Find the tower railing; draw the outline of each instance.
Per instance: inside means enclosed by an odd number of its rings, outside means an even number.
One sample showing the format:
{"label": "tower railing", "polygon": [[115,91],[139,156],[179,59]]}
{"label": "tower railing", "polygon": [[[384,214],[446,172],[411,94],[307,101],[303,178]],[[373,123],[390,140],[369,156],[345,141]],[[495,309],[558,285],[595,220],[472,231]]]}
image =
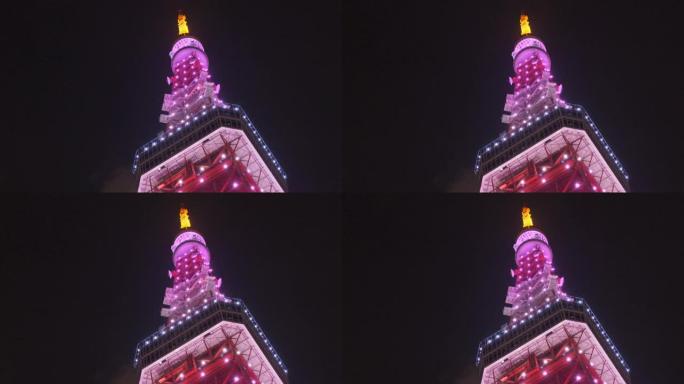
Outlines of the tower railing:
{"label": "tower railing", "polygon": [[216,299],[196,309],[185,318],[174,323],[162,326],[159,330],[141,341],[137,345],[133,364],[137,368],[141,368],[170,353],[180,344],[187,342],[203,332],[205,327],[198,330],[193,328],[199,323],[219,319],[244,324],[261,347],[264,353],[272,362],[274,367],[287,375],[288,370],[285,364],[268,338],[242,300],[235,298],[227,298],[221,299]]}
{"label": "tower railing", "polygon": [[590,116],[582,106],[568,103],[565,107],[556,106],[552,109],[546,110],[535,117],[525,125],[504,134],[478,150],[474,170],[475,174],[485,174],[501,164],[493,162],[493,160],[509,151],[512,151],[510,158],[520,153],[539,141],[525,142],[531,137],[540,133],[546,136],[562,128],[564,124],[557,126],[552,126],[551,122],[568,118],[581,124],[573,124],[568,120],[570,127],[584,130],[594,142],[608,164],[624,185],[628,185],[629,176],[624,167]]}
{"label": "tower railing", "polygon": [[[479,344],[476,359],[476,366],[485,366],[518,347],[520,343],[513,344],[513,341],[519,337],[530,340],[539,334],[539,322],[546,320],[551,316],[551,322],[555,324],[565,319],[580,321],[589,325],[599,342],[603,345],[605,350],[612,354],[615,361],[620,363],[622,369],[628,374],[630,369],[627,363],[585,300],[581,298],[568,296],[565,300],[557,299],[546,304],[530,315],[513,324],[504,324],[500,330],[482,340]],[[562,312],[562,316],[554,316],[560,312]]]}
{"label": "tower railing", "polygon": [[[208,134],[215,129],[206,123],[227,113],[229,118],[238,120],[242,123],[237,126],[233,127],[244,131],[248,136],[262,156],[264,160],[284,184],[287,179],[287,175],[275,156],[242,107],[235,104],[228,104],[221,106],[215,106],[203,111],[184,124],[161,134],[138,149],[135,153],[132,168],[133,174],[146,172],[182,150],[185,146],[177,144],[184,143],[189,134],[198,129],[203,133]],[[202,139],[198,136],[197,140]]]}

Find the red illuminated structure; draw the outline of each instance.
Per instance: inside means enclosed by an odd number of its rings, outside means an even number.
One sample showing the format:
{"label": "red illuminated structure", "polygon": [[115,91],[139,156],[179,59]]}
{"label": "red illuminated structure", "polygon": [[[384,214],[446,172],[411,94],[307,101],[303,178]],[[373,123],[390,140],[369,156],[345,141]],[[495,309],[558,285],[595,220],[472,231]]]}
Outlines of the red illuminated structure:
{"label": "red illuminated structure", "polygon": [[567,102],[561,98],[562,85],[555,82],[551,69],[551,59],[543,42],[532,34],[527,15],[521,15],[521,37],[512,52],[514,75],[508,79],[514,91],[506,97],[502,121],[507,127],[498,138],[481,148],[477,154],[475,171],[481,178],[480,192],[625,192],[629,190],[629,177],[625,169],[584,108]]}
{"label": "red illuminated structure", "polygon": [[132,172],[140,177],[138,192],[283,192],[287,189],[285,172],[245,112],[239,105],[226,103],[219,98],[220,85],[211,81],[208,57],[201,42],[190,36],[186,16],[179,12],[178,20],[179,36],[170,53],[172,74],[167,80],[172,92],[165,95],[162,108],[165,113],[160,116],[160,121],[166,128],[152,140],[136,151]]}
{"label": "red illuminated structure", "polygon": [[136,348],[134,364],[140,371],[140,384],[184,383],[225,384],[287,384],[287,368],[242,300],[228,297],[221,293],[221,280],[214,277],[211,265],[211,255],[201,234],[192,228],[187,210],[181,209],[181,231],[172,246],[174,269],[168,273],[174,285],[166,290],[161,313],[168,320],[159,330],[141,341]]}
{"label": "red illuminated structure", "polygon": [[482,373],[481,384],[525,384],[550,383],[630,384],[629,367],[585,300],[567,295],[563,290],[563,278],[554,274],[553,253],[545,235],[533,225],[529,208],[523,208],[523,228],[514,245],[516,268],[510,271],[515,280],[515,286],[508,288],[504,313],[510,320],[498,331],[481,342],[479,346],[476,362]]}

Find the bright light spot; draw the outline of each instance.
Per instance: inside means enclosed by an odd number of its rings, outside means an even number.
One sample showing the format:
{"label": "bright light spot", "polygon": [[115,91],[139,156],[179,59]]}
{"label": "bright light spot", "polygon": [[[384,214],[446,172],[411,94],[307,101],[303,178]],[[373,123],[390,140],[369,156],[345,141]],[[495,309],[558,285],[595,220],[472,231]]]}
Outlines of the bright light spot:
{"label": "bright light spot", "polygon": [[541,181],[543,182],[541,183],[546,183],[546,179],[544,178],[543,177]]}
{"label": "bright light spot", "polygon": [[204,183],[204,178],[200,178],[199,182],[200,180],[200,183]]}

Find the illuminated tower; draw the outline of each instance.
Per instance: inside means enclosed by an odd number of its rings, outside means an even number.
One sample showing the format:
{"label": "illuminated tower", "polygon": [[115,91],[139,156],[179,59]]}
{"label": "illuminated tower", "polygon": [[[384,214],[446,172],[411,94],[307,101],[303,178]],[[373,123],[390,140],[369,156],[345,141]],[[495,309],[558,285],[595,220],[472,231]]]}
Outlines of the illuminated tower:
{"label": "illuminated tower", "polygon": [[211,256],[204,239],[200,233],[191,228],[187,209],[180,209],[181,231],[171,247],[174,269],[168,273],[173,286],[166,289],[161,314],[167,322],[157,331],[137,344],[134,365],[141,371],[139,384],[176,383],[202,383],[284,384],[288,383],[286,367],[242,300],[228,297],[221,293],[221,280],[212,275]]}
{"label": "illuminated tower", "polygon": [[510,320],[497,332],[483,340],[479,345],[476,362],[482,373],[481,384],[587,383],[592,384],[630,384],[629,367],[585,300],[567,295],[563,290],[563,278],[554,275],[553,254],[546,236],[534,226],[529,208],[523,208],[523,228],[514,245],[516,267],[511,272],[516,285],[509,287],[503,312]]}
{"label": "illuminated tower", "polygon": [[179,12],[178,19],[179,36],[170,53],[172,75],[166,79],[172,91],[164,96],[160,121],[166,126],[156,137],[136,151],[133,166],[133,173],[140,177],[138,192],[285,192],[287,175],[245,112],[239,105],[226,103],[219,98],[220,85],[211,81],[208,57],[201,42],[190,35],[186,16]]}
{"label": "illuminated tower", "polygon": [[521,37],[512,52],[514,75],[508,79],[513,88],[513,93],[506,96],[502,122],[507,126],[497,139],[486,145],[477,152],[475,171],[481,178],[480,192],[625,192],[629,190],[628,174],[584,108],[568,103],[561,98],[562,86],[553,81],[550,57],[543,42],[532,34],[528,16],[523,14],[520,19]]}

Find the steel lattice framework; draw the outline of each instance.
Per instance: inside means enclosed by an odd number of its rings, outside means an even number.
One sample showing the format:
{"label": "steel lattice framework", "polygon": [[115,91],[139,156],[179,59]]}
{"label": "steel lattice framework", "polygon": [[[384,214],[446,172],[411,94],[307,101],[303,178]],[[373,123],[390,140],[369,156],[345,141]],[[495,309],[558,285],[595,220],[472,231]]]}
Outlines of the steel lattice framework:
{"label": "steel lattice framework", "polygon": [[140,384],[175,383],[195,383],[226,384],[231,383],[266,384],[282,384],[283,382],[278,376],[244,325],[224,321],[207,330],[207,331],[146,367],[142,370]]}
{"label": "steel lattice framework", "polygon": [[563,127],[538,142],[533,146],[509,160],[500,166],[483,176],[480,192],[625,192],[624,188],[617,177],[587,133],[580,129]]}
{"label": "steel lattice framework", "polygon": [[613,384],[627,384],[611,361],[606,352],[586,324],[574,321],[566,320],[546,331],[497,362],[485,367],[481,384],[564,383],[590,383]]}
{"label": "steel lattice framework", "polygon": [[203,140],[194,144],[143,175],[140,182],[139,192],[181,192],[185,191],[204,192],[283,192],[281,186],[276,182],[268,168],[244,132],[236,129],[222,127],[211,133]]}

